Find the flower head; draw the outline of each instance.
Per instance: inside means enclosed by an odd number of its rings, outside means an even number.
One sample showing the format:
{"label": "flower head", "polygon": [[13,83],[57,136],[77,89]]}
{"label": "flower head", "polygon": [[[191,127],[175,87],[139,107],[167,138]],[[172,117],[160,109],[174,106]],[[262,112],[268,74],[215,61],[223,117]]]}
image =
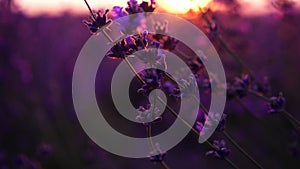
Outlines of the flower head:
{"label": "flower head", "polygon": [[139,5],[137,1],[138,0],[131,0],[127,2],[128,5],[129,6],[124,9],[126,10],[128,14],[132,14],[144,12],[143,10]]}
{"label": "flower head", "polygon": [[132,55],[137,48],[136,47],[135,41],[130,37],[127,37],[114,45],[106,55],[108,57],[112,59],[122,59],[130,55]]}
{"label": "flower head", "polygon": [[[199,120],[196,124],[196,128],[200,133],[201,136],[206,134],[208,131],[214,129],[215,126],[217,125],[216,131],[224,131],[225,129],[226,124],[227,120],[227,115],[223,113],[220,119],[221,120],[216,120],[219,119],[220,115],[221,114],[217,113],[210,112],[209,115],[205,115],[205,123],[203,122],[199,122]],[[203,124],[207,123],[206,124],[206,125]]]}
{"label": "flower head", "polygon": [[140,4],[140,6],[143,10],[145,12],[153,12],[155,10],[156,6],[156,2],[153,0],[151,0],[150,3],[150,5],[148,2],[144,1]]}
{"label": "flower head", "polygon": [[213,156],[218,159],[223,159],[230,155],[231,150],[230,149],[226,147],[226,143],[225,140],[214,140],[213,145],[214,150],[211,150],[206,153],[207,156]]}
{"label": "flower head", "polygon": [[286,100],[284,96],[283,97],[283,93],[278,93],[280,94],[276,97],[274,96],[270,98],[270,103],[269,101],[268,106],[269,108],[268,113],[272,114],[279,113],[284,111],[285,103],[286,105]]}
{"label": "flower head", "polygon": [[176,47],[179,42],[178,40],[172,37],[170,37],[168,36],[166,40],[163,41],[163,43],[162,48],[166,50],[173,51]]}
{"label": "flower head", "polygon": [[117,19],[122,17],[127,16],[127,13],[123,11],[123,7],[118,6],[114,6],[112,9],[112,13],[113,19]]}
{"label": "flower head", "polygon": [[161,83],[160,81],[162,77],[162,71],[157,69],[147,69],[143,71],[141,76],[145,82],[142,87],[138,90],[138,93],[143,93],[141,94],[149,95],[152,90],[156,89],[161,87]]}
{"label": "flower head", "polygon": [[161,150],[159,145],[160,144],[156,143],[153,151],[150,152],[150,160],[153,162],[160,162],[164,161],[164,159],[167,153]]}
{"label": "flower head", "polygon": [[96,13],[95,13],[93,17],[91,15],[90,20],[91,20],[93,21],[83,20],[83,22],[89,29],[91,33],[95,33],[101,28],[107,24],[108,24],[112,21],[111,20],[107,20],[107,13],[109,12],[108,8],[102,15],[101,17],[101,11],[99,11]]}
{"label": "flower head", "polygon": [[194,74],[200,74],[204,71],[205,67],[202,61],[199,57],[196,57],[192,59],[189,59],[187,63],[191,70]]}
{"label": "flower head", "polygon": [[251,86],[251,82],[250,78],[248,74],[244,74],[246,75],[242,75],[242,77],[236,77],[234,83],[232,84],[228,84],[227,87],[227,97],[230,99],[232,99],[236,97],[242,98],[246,96],[248,92],[248,90]]}

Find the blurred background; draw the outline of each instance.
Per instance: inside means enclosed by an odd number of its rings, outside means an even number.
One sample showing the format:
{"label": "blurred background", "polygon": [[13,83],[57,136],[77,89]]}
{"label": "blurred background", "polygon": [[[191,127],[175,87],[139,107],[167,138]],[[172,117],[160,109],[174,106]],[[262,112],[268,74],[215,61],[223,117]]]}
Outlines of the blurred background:
{"label": "blurred background", "polygon": [[[78,121],[72,104],[72,73],[76,59],[83,45],[90,36],[88,29],[82,24],[82,20],[88,17],[89,13],[83,1],[59,0],[0,0],[0,169],[67,169],[115,169],[119,168],[130,169],[141,168],[150,169],[161,168],[160,165],[151,163],[149,159],[129,159],[113,155],[101,149],[85,134]],[[197,8],[199,6],[210,10],[210,15],[219,26],[219,32],[229,45],[247,64],[254,72],[257,78],[262,81],[267,78],[271,85],[273,96],[282,91],[287,99],[287,110],[300,120],[299,107],[299,95],[298,88],[300,84],[299,68],[300,58],[300,2],[296,0],[292,1],[256,0],[157,0],[157,11],[175,14],[191,21],[207,34],[216,48],[223,62],[228,81],[233,81],[235,76],[241,76],[241,69],[207,30]],[[251,97],[243,100],[245,104],[253,113],[249,114],[240,106],[231,100],[227,102],[225,111],[229,116],[226,130],[258,161],[267,169],[299,169],[300,137],[280,114],[268,115],[266,103]],[[170,167],[175,169],[188,168],[192,169],[201,168],[231,168],[224,161],[205,156],[205,152],[209,150],[208,146],[198,144],[196,136],[191,133],[184,140],[167,154],[166,161]],[[228,144],[232,151],[229,157],[232,161],[243,169],[254,168],[252,164],[237,151],[233,146]],[[110,8],[115,5],[126,6],[126,0],[89,0],[93,9]],[[217,133],[211,139],[223,137]]]}

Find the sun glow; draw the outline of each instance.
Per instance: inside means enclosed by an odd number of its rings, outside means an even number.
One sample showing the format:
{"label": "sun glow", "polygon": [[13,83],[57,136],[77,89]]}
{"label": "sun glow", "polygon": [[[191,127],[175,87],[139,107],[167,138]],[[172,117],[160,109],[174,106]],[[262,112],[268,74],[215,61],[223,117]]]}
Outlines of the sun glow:
{"label": "sun glow", "polygon": [[[30,16],[34,16],[42,14],[53,15],[59,15],[64,12],[68,11],[66,12],[77,14],[82,14],[87,13],[87,8],[83,0],[15,0],[15,3],[18,9]],[[182,14],[186,13],[190,10],[199,11],[199,7],[209,7],[214,10],[223,10],[227,6],[220,6],[216,1],[210,0],[155,0],[157,3],[157,11],[160,12],[166,11],[170,13],[177,14]],[[240,5],[242,14],[251,15],[257,15],[270,13],[276,11],[271,4],[271,0],[236,0]],[[127,0],[87,0],[93,9],[97,10],[101,8],[111,8],[116,5],[119,6],[127,6]],[[300,9],[300,4],[299,0],[294,0],[297,9]],[[150,2],[150,0],[136,0],[139,2],[146,1]]]}
{"label": "sun glow", "polygon": [[164,0],[160,2],[160,5],[161,7],[169,12],[174,13],[185,13],[189,11],[189,10],[198,11],[200,6],[202,8],[207,6],[212,0]]}
{"label": "sun glow", "polygon": [[[68,11],[74,13],[81,13],[86,12],[86,8],[85,4],[83,0],[75,0],[77,1],[71,0],[16,0],[16,4],[21,10],[27,14],[32,15],[37,15],[43,13],[53,15],[59,15],[62,11]],[[191,9],[195,11],[199,11],[199,7],[204,7],[213,0],[156,0],[160,12],[165,10],[171,13],[186,13]],[[103,0],[87,0],[94,9],[103,8],[110,8],[115,5],[122,6],[126,6],[128,0],[109,0],[111,1]],[[142,2],[143,0],[138,0],[138,2]],[[144,0],[149,2],[151,0]]]}

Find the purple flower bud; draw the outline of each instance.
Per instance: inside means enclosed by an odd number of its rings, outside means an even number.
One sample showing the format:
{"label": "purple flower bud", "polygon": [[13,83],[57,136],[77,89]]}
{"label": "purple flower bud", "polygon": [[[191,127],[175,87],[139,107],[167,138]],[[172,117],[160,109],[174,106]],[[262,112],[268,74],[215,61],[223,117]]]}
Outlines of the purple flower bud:
{"label": "purple flower bud", "polygon": [[226,143],[225,140],[214,140],[213,145],[214,150],[211,150],[206,153],[207,156],[213,156],[217,159],[225,159],[223,158],[228,157],[231,151],[230,149],[226,147]]}
{"label": "purple flower bud", "polygon": [[[161,150],[159,145],[160,144],[156,143],[153,151],[151,152],[150,153],[150,157],[149,157],[152,162],[160,162],[164,161],[164,159],[167,153]],[[156,154],[158,155],[153,155]]]}
{"label": "purple flower bud", "polygon": [[112,21],[111,20],[107,20],[107,13],[109,12],[108,8],[103,14],[101,17],[101,13],[99,10],[98,12],[94,14],[94,17],[90,17],[90,18],[92,21],[83,20],[83,22],[89,29],[91,33],[95,33],[101,28],[107,24],[108,24]]}
{"label": "purple flower bud", "polygon": [[284,96],[283,97],[283,93],[278,93],[280,94],[276,97],[274,96],[270,98],[270,102],[268,104],[268,109],[269,107],[268,113],[271,114],[279,113],[283,111],[284,111],[285,103],[286,105],[286,100]]}

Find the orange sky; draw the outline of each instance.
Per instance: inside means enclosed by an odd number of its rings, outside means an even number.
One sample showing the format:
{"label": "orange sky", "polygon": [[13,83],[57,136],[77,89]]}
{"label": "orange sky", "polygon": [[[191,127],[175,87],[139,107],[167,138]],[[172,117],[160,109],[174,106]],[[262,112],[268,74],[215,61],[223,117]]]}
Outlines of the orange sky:
{"label": "orange sky", "polygon": [[[87,9],[83,0],[16,0],[17,6],[24,12],[29,15],[47,14],[54,15],[58,15],[62,12],[66,10],[70,11],[72,13],[80,13],[87,12]],[[194,8],[198,5],[202,6],[202,7],[212,0],[156,0],[159,6],[158,10],[163,9],[173,13],[183,13],[194,7]],[[275,11],[270,4],[270,0],[239,0],[244,8],[242,10],[244,14],[258,14],[267,13]],[[94,9],[98,9],[102,7],[109,8],[116,5],[122,6],[126,6],[127,0],[87,0]],[[294,0],[295,2],[298,1],[299,2],[300,0]]]}

